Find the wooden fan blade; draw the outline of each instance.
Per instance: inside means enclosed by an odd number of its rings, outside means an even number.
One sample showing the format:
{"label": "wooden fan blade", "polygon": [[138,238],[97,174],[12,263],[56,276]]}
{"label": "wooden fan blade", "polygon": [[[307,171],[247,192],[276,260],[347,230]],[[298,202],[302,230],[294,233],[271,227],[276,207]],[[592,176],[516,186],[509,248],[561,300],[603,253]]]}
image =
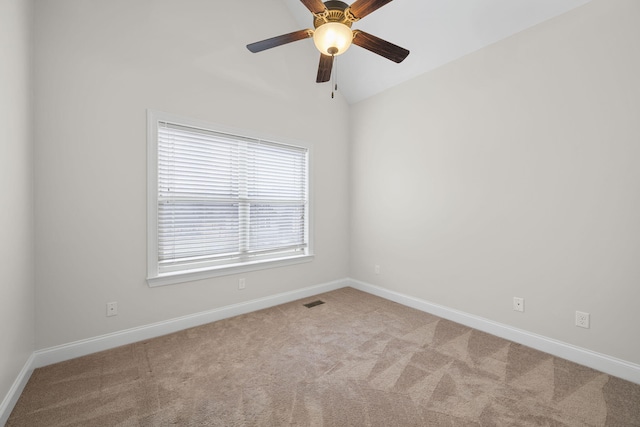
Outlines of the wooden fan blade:
{"label": "wooden fan blade", "polygon": [[331,77],[332,68],[333,64],[333,57],[328,55],[321,54],[318,70],[317,78],[316,82],[321,83],[329,81]]}
{"label": "wooden fan blade", "polygon": [[357,45],[397,63],[401,62],[410,54],[409,50],[403,48],[360,30],[355,30],[354,32],[353,44]]}
{"label": "wooden fan blade", "polygon": [[312,37],[314,31],[307,29],[290,33],[274,37],[253,43],[246,45],[247,49],[254,53],[255,53],[272,48],[289,43],[308,38]]}
{"label": "wooden fan blade", "polygon": [[360,19],[371,13],[393,0],[356,0],[349,8],[352,14],[358,19]]}
{"label": "wooden fan blade", "polygon": [[309,11],[314,14],[319,14],[325,11],[326,9],[325,5],[324,4],[321,0],[301,0],[301,1]]}

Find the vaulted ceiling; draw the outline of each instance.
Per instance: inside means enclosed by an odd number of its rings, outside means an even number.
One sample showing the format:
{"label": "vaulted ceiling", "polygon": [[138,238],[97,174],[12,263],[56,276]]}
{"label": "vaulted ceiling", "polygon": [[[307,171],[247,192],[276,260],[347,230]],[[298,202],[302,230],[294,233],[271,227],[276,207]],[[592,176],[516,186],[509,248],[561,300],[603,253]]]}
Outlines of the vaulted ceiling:
{"label": "vaulted ceiling", "polygon": [[[339,57],[338,74],[340,91],[349,103],[355,103],[389,88],[549,19],[589,2],[589,0],[395,0],[355,23],[352,28],[362,30],[410,50],[410,55],[400,65],[355,46]],[[311,14],[299,0],[282,0],[291,12],[300,29],[313,27]],[[307,43],[309,49],[315,49],[311,40],[305,40],[297,43]],[[283,29],[267,36],[272,36],[291,30]],[[310,85],[315,79],[315,75],[310,77]],[[277,49],[288,49],[287,45]]]}

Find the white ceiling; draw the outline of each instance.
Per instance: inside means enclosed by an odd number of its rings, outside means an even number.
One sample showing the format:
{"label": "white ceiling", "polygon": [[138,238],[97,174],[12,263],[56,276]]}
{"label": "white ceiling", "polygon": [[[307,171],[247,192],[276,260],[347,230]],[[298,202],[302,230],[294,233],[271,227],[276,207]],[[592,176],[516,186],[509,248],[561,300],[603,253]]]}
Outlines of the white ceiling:
{"label": "white ceiling", "polygon": [[[338,59],[339,90],[349,103],[357,102],[442,65],[586,3],[592,0],[395,0],[355,23],[352,28],[362,30],[410,50],[410,54],[400,65],[354,45]],[[302,29],[313,28],[311,14],[299,0],[282,0]],[[315,49],[310,42],[309,49]],[[287,49],[286,45],[278,49]],[[345,0],[349,4],[354,1]]]}

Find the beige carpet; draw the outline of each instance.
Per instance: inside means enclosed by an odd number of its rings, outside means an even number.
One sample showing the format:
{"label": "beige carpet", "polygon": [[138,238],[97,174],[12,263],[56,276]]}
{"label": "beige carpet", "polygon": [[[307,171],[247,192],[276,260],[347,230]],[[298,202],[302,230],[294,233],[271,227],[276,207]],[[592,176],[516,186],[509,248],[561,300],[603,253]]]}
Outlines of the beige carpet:
{"label": "beige carpet", "polygon": [[[313,297],[35,370],[8,422],[10,426],[403,426],[640,426],[640,386],[350,288],[346,288]],[[326,303],[309,309],[301,304],[320,299]]]}

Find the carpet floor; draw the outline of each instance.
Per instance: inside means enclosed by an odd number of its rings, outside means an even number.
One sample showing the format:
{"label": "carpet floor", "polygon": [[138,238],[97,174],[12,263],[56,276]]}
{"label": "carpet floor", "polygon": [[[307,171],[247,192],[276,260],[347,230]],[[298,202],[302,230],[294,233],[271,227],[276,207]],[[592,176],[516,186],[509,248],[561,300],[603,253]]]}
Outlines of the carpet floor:
{"label": "carpet floor", "polygon": [[[640,386],[458,324],[349,288],[343,289],[49,366],[35,370],[8,421],[7,426],[385,426],[640,426]],[[318,299],[325,302],[310,309],[302,305]]]}

